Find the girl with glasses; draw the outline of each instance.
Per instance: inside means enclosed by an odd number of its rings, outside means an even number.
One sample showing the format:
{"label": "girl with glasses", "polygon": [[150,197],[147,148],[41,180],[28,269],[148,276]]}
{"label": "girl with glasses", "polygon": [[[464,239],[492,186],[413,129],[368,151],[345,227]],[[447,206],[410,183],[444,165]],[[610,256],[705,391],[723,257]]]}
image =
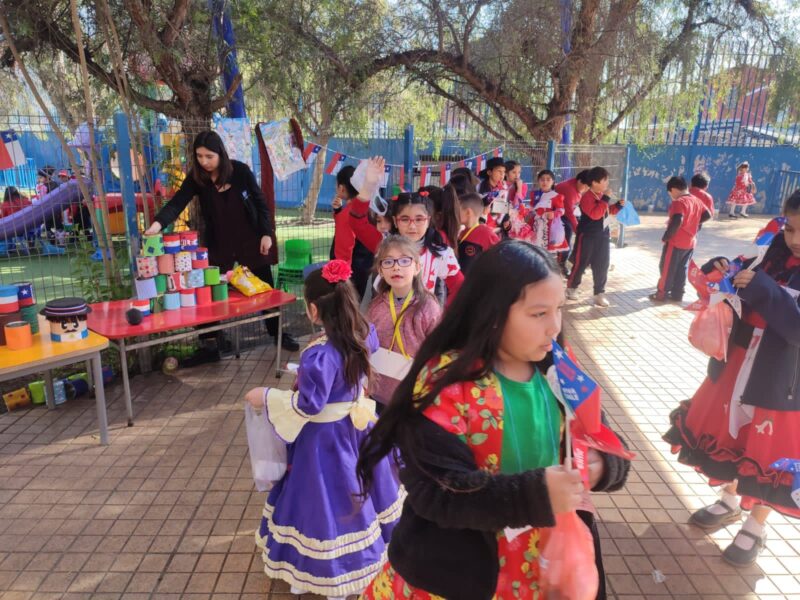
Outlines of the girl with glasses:
{"label": "girl with glasses", "polygon": [[[383,353],[387,360],[395,364],[410,363],[422,343],[439,321],[441,314],[441,307],[432,295],[423,285],[420,279],[421,263],[417,245],[407,238],[397,235],[391,235],[381,243],[376,255],[375,268],[380,277],[377,294],[367,310],[367,320],[375,326],[381,348],[391,354]],[[372,397],[382,404],[388,404],[400,380],[391,376],[388,367],[383,368],[374,361],[373,366],[377,372],[373,380]]]}

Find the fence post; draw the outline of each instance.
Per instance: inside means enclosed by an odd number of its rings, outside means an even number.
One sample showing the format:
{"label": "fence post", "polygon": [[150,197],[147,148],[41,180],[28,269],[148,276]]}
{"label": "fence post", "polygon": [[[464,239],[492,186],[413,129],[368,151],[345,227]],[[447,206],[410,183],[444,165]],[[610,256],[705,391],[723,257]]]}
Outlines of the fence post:
{"label": "fence post", "polygon": [[549,140],[547,143],[547,147],[546,168],[551,171],[555,172],[555,158],[557,142],[553,140]]}
{"label": "fence post", "polygon": [[413,180],[414,156],[414,129],[413,125],[407,125],[404,134],[404,162],[405,180],[409,191],[413,190]]}
{"label": "fence post", "polygon": [[116,112],[113,119],[116,138],[116,146],[123,208],[125,212],[127,239],[129,250],[130,266],[132,276],[136,271],[136,257],[139,247],[139,233],[136,202],[132,171],[131,152],[131,141],[129,133],[127,114],[120,112]]}
{"label": "fence post", "polygon": [[[622,177],[622,187],[621,194],[622,198],[626,200],[626,202],[631,202],[631,200],[627,198],[629,186],[629,173],[631,153],[631,145],[627,143],[625,150],[625,158]],[[618,223],[619,231],[616,247],[619,248],[624,248],[624,233],[625,225]]]}

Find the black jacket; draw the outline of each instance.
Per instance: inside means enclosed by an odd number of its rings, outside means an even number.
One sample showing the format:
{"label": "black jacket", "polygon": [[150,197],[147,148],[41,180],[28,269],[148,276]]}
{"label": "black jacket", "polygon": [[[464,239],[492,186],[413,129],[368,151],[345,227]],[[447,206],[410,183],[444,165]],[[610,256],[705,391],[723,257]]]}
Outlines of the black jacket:
{"label": "black jacket", "polygon": [[[388,558],[397,572],[411,585],[451,600],[489,600],[495,593],[499,571],[496,532],[508,527],[516,528],[525,526],[548,527],[555,525],[555,519],[550,506],[543,468],[512,475],[493,475],[478,469],[470,448],[455,436],[421,415],[413,424],[419,441],[412,458],[401,451],[403,465],[399,476],[408,494],[400,520],[394,530]],[[606,472],[594,491],[612,491],[624,485],[630,463],[623,459],[604,455]],[[599,552],[597,556],[599,569],[602,574]]]}
{"label": "black jacket", "polygon": [[[756,275],[747,287],[738,290],[738,294],[747,305],[758,313],[767,323],[749,378],[742,396],[742,403],[771,410],[784,411],[800,411],[800,302],[780,286],[763,268],[769,263],[781,265],[789,258],[790,252],[781,233],[773,240],[762,263],[755,269]],[[734,322],[728,341],[729,348],[735,345],[745,348],[749,347],[753,332],[753,327],[739,319],[734,312]],[[711,357],[708,368],[708,375],[712,381],[717,381],[725,366],[724,362]],[[796,269],[789,275],[786,287],[795,290],[800,290],[800,269]],[[705,273],[710,273],[718,256],[701,267]]]}
{"label": "black jacket", "polygon": [[[272,220],[263,194],[251,169],[246,164],[232,159],[233,171],[229,184],[238,192],[245,206],[249,220],[259,237],[266,236],[272,236],[273,231]],[[159,211],[154,220],[159,222],[163,228],[173,223],[183,211],[193,197],[198,196],[202,216],[206,225],[204,242],[210,248],[214,248],[213,231],[211,225],[213,218],[213,212],[210,205],[214,197],[214,192],[213,188],[202,186],[196,183],[191,175],[187,175],[180,188],[169,202]]]}

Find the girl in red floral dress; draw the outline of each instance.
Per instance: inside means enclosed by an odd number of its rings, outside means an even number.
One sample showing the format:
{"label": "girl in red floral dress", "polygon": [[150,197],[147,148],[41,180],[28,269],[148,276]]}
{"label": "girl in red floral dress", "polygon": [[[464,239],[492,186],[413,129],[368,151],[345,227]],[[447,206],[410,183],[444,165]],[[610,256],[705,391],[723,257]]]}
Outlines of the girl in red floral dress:
{"label": "girl in red floral dress", "polygon": [[[563,413],[543,374],[552,363],[552,341],[560,332],[565,289],[556,264],[546,251],[523,241],[509,240],[494,246],[475,260],[462,288],[442,320],[420,348],[408,375],[400,384],[385,412],[360,450],[358,470],[366,494],[371,489],[373,468],[387,455],[399,449],[400,478],[408,494],[389,548],[387,564],[362,595],[365,600],[434,599],[485,600],[544,599],[539,583],[539,554],[550,528],[555,524],[554,514],[577,509],[584,489],[578,472],[561,468]],[[622,459],[590,451],[589,480],[594,490],[614,490],[624,485],[629,463]],[[598,538],[590,513],[579,513],[593,531],[601,585],[598,598],[605,598]]]}
{"label": "girl in red floral dress", "polygon": [[[756,190],[750,170],[749,163],[745,161],[737,166],[737,173],[735,185],[727,200],[730,207],[728,217],[733,219],[738,217],[749,218],[747,214],[747,207],[756,203],[754,196]],[[736,214],[736,206],[742,206],[741,211],[739,215]]]}

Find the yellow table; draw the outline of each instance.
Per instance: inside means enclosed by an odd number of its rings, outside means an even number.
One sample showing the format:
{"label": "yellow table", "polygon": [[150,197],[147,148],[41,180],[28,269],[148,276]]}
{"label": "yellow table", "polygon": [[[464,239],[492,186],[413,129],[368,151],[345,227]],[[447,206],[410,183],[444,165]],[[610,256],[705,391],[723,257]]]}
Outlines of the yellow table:
{"label": "yellow table", "polygon": [[45,372],[48,408],[54,408],[54,393],[51,369],[83,361],[92,364],[88,372],[90,379],[94,384],[98,422],[100,433],[100,444],[108,445],[108,428],[100,352],[110,346],[107,338],[90,331],[88,338],[75,342],[51,342],[48,337],[42,337],[39,333],[33,336],[34,342],[32,347],[20,350],[11,350],[6,346],[0,346],[0,382],[35,373]]}

